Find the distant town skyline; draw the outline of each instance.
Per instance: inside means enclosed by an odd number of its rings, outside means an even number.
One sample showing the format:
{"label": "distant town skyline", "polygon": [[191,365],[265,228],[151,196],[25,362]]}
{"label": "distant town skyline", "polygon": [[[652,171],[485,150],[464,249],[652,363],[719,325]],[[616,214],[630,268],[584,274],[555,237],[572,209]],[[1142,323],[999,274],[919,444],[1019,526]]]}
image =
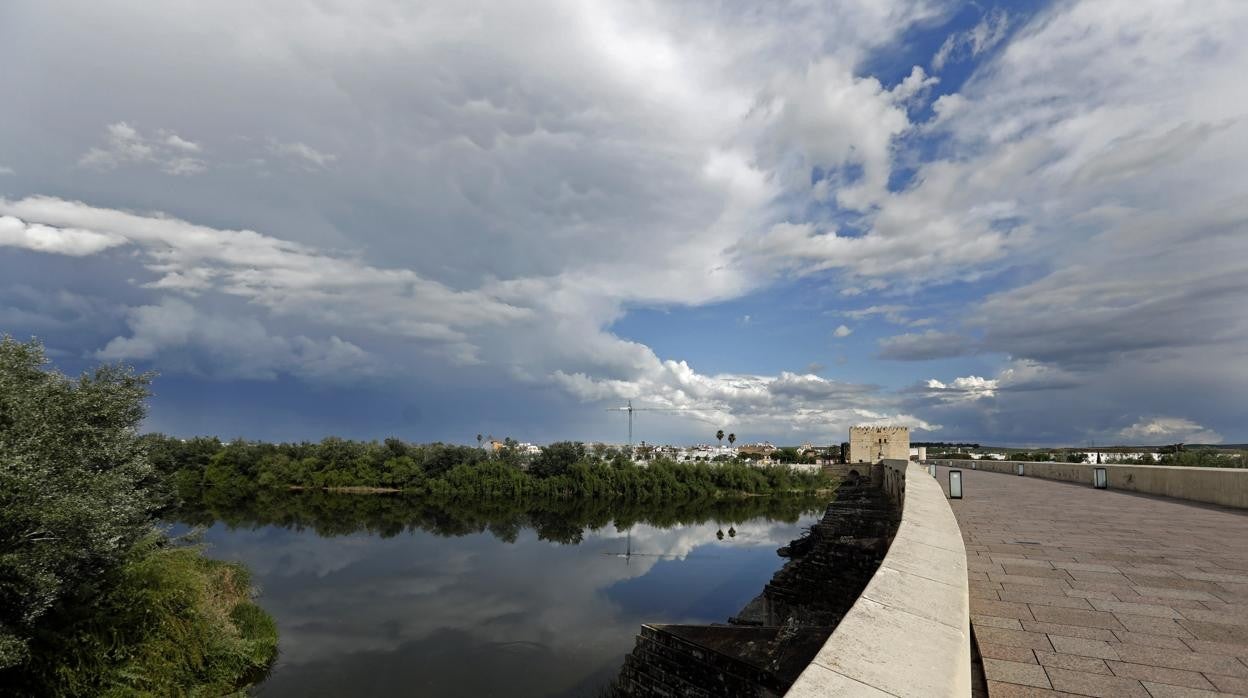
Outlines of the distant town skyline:
{"label": "distant town skyline", "polygon": [[472,443],[477,432],[532,441],[626,441],[625,403],[682,410],[636,414],[635,441],[695,443],[722,429],[750,442],[840,444],[852,424],[907,424],[913,440],[1035,445],[1248,443],[1248,257],[1247,138],[1248,5],[1126,0],[981,3],[899,0],[804,3],[428,2],[418,6],[294,0],[274,4],[50,3],[16,0],[0,11],[0,91],[14,96],[0,121],[0,333],[41,338],[58,367],[72,373],[111,360],[158,372],[146,430],[288,441],[339,436]]}

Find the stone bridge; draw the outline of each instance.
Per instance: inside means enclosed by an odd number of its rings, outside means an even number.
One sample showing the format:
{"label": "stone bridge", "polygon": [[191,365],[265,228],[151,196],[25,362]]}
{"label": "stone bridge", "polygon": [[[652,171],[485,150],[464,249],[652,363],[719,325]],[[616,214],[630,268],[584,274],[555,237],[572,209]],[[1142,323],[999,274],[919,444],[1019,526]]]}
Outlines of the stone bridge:
{"label": "stone bridge", "polygon": [[[885,461],[861,468],[867,477],[845,490],[809,540],[794,542],[791,560],[762,594],[727,627],[646,627],[623,675],[622,692],[630,695],[899,696],[1094,696],[1154,698],[1248,694],[1248,470],[1038,463],[942,461],[925,464]],[[947,499],[950,469],[961,471],[962,499]],[[1093,488],[1095,470],[1102,469],[1108,488]],[[793,617],[818,621],[791,625]]]}
{"label": "stone bridge", "polygon": [[989,696],[1114,696],[1152,698],[1229,694],[1248,695],[1248,511],[1159,495],[1151,491],[1248,507],[1248,470],[1106,465],[1108,489],[1093,489],[1093,467],[1023,463],[1023,476],[1017,476],[1017,463],[976,464],[942,461],[936,478],[947,489],[949,464],[962,470],[964,498],[949,501],[965,540],[969,583],[971,623]]}

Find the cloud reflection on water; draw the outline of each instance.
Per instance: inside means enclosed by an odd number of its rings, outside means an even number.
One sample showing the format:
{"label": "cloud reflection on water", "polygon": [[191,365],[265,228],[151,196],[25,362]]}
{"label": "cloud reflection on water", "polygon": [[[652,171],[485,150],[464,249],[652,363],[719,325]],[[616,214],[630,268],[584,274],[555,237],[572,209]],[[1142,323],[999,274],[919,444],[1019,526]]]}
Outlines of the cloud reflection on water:
{"label": "cloud reflection on water", "polygon": [[632,551],[657,556],[616,557],[627,547],[626,534],[612,526],[586,531],[580,546],[542,542],[527,528],[509,545],[486,533],[447,538],[422,531],[388,538],[358,534],[324,539],[313,532],[269,527],[246,530],[215,526],[206,533],[212,556],[241,560],[251,567],[263,592],[261,603],[279,620],[282,655],[271,679],[260,688],[260,695],[377,695],[403,691],[441,695],[589,695],[613,676],[642,622],[722,622],[758,592],[784,560],[767,551],[788,543],[814,518],[809,514],[794,524],[757,519],[735,525],[737,536],[718,541],[715,522],[662,528],[638,523],[632,530]]}

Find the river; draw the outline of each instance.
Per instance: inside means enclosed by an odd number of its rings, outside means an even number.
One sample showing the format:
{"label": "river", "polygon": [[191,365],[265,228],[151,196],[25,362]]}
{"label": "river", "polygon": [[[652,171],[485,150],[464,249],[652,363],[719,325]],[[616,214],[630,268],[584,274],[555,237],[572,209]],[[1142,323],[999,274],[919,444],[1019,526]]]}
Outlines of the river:
{"label": "river", "polygon": [[275,617],[281,633],[280,656],[269,678],[252,691],[259,696],[597,696],[617,673],[642,623],[723,623],[756,595],[784,561],[775,550],[800,535],[823,511],[820,502],[705,504],[653,513],[635,505],[624,512],[609,507],[537,510],[516,506],[484,513],[365,495],[318,495],[198,511],[185,518],[201,525],[209,556],[246,563],[262,593],[258,602]]}

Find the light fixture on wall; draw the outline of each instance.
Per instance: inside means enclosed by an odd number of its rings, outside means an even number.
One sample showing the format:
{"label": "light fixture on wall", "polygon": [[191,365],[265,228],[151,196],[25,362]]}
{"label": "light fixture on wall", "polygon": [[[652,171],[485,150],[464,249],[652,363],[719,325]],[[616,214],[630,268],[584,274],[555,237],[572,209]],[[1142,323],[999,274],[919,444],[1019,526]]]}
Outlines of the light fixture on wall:
{"label": "light fixture on wall", "polygon": [[1016,467],[1017,471],[1017,475],[1021,476],[1024,475],[1024,464],[1022,463],[1017,463]]}
{"label": "light fixture on wall", "polygon": [[949,499],[962,499],[962,474],[961,470],[951,469],[948,474]]}
{"label": "light fixture on wall", "polygon": [[927,466],[929,474],[933,477],[936,477],[936,467],[935,463],[931,463]]}
{"label": "light fixture on wall", "polygon": [[1093,472],[1094,488],[1099,489],[1107,489],[1107,469],[1102,467],[1096,467]]}

